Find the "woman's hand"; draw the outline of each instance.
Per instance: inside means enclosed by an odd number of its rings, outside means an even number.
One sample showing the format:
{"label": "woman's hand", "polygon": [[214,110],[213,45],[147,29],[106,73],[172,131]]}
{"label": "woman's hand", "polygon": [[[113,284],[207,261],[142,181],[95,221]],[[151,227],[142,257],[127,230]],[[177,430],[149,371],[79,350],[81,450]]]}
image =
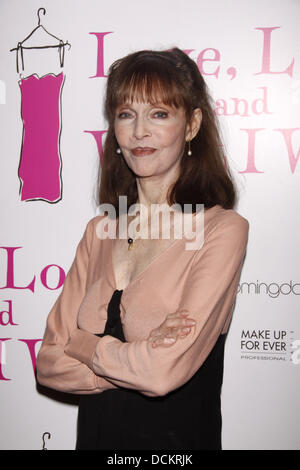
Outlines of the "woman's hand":
{"label": "woman's hand", "polygon": [[196,324],[195,320],[188,318],[189,312],[183,310],[167,315],[163,323],[157,328],[151,331],[147,341],[150,341],[153,348],[160,346],[167,347],[172,346],[178,339],[186,337],[190,332],[192,327]]}

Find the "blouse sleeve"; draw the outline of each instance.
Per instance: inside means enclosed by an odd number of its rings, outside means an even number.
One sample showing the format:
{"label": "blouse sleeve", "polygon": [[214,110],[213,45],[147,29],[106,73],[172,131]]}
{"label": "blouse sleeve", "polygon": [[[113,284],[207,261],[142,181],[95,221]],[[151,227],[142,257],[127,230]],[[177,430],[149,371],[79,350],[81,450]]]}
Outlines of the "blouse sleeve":
{"label": "blouse sleeve", "polygon": [[61,293],[50,312],[47,319],[47,323],[42,344],[37,357],[37,379],[40,384],[61,391],[73,393],[96,393],[108,388],[115,388],[115,385],[108,382],[102,377],[98,375],[85,364],[65,354],[64,349],[66,344],[73,332],[77,330],[77,317],[79,308],[85,294],[87,275],[93,232],[93,219],[91,219],[87,225],[83,236],[77,247],[75,258],[67,275]]}
{"label": "blouse sleeve", "polygon": [[236,296],[238,283],[246,248],[248,236],[248,221],[231,210],[232,216],[224,217],[208,235],[201,249],[196,253],[178,310],[185,309],[190,312],[190,317],[196,319],[196,324],[185,338],[179,340],[169,348],[152,347],[149,340],[144,340],[128,343],[123,343],[109,335],[100,339],[86,331],[76,330],[64,352],[85,363],[98,375],[105,378],[119,386],[134,389],[148,396],[162,396],[179,387],[188,381],[204,362],[221,334],[227,331],[233,309]]}

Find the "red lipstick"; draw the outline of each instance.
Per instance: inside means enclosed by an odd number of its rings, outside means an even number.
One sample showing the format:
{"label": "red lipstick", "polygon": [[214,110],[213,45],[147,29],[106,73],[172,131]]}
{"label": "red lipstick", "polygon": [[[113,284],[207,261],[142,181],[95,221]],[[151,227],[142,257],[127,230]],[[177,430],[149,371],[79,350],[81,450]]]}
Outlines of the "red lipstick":
{"label": "red lipstick", "polygon": [[135,156],[143,156],[150,155],[155,152],[156,149],[155,148],[145,147],[137,147],[133,149],[132,150],[132,154]]}

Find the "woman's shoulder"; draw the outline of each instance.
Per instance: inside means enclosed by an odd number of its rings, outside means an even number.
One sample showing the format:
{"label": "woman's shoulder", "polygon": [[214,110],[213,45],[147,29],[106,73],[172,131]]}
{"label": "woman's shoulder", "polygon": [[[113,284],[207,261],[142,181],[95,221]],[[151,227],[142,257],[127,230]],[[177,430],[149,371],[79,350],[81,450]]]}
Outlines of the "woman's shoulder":
{"label": "woman's shoulder", "polygon": [[86,227],[86,231],[88,238],[96,239],[101,240],[108,238],[115,238],[116,234],[116,219],[112,219],[106,214],[96,215],[88,220]]}
{"label": "woman's shoulder", "polygon": [[93,231],[97,230],[97,225],[107,216],[101,215],[95,215],[86,222],[85,230],[88,234],[91,233],[93,234]]}
{"label": "woman's shoulder", "polygon": [[235,233],[235,234],[248,235],[249,227],[249,223],[247,219],[243,216],[239,214],[236,210],[232,209],[224,209],[221,205],[216,205],[204,211],[204,222],[206,229],[206,234],[216,231],[228,231]]}

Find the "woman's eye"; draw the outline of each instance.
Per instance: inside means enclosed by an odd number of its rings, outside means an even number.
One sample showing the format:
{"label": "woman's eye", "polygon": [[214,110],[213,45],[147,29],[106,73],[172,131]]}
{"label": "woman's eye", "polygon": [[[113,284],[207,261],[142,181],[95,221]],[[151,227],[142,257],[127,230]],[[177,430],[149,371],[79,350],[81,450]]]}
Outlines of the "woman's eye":
{"label": "woman's eye", "polygon": [[130,117],[131,116],[129,112],[128,112],[122,111],[124,112],[120,112],[118,115],[118,118],[121,119],[125,119]]}
{"label": "woman's eye", "polygon": [[161,119],[166,118],[168,117],[168,113],[165,111],[157,111],[154,113],[154,117],[160,118]]}

